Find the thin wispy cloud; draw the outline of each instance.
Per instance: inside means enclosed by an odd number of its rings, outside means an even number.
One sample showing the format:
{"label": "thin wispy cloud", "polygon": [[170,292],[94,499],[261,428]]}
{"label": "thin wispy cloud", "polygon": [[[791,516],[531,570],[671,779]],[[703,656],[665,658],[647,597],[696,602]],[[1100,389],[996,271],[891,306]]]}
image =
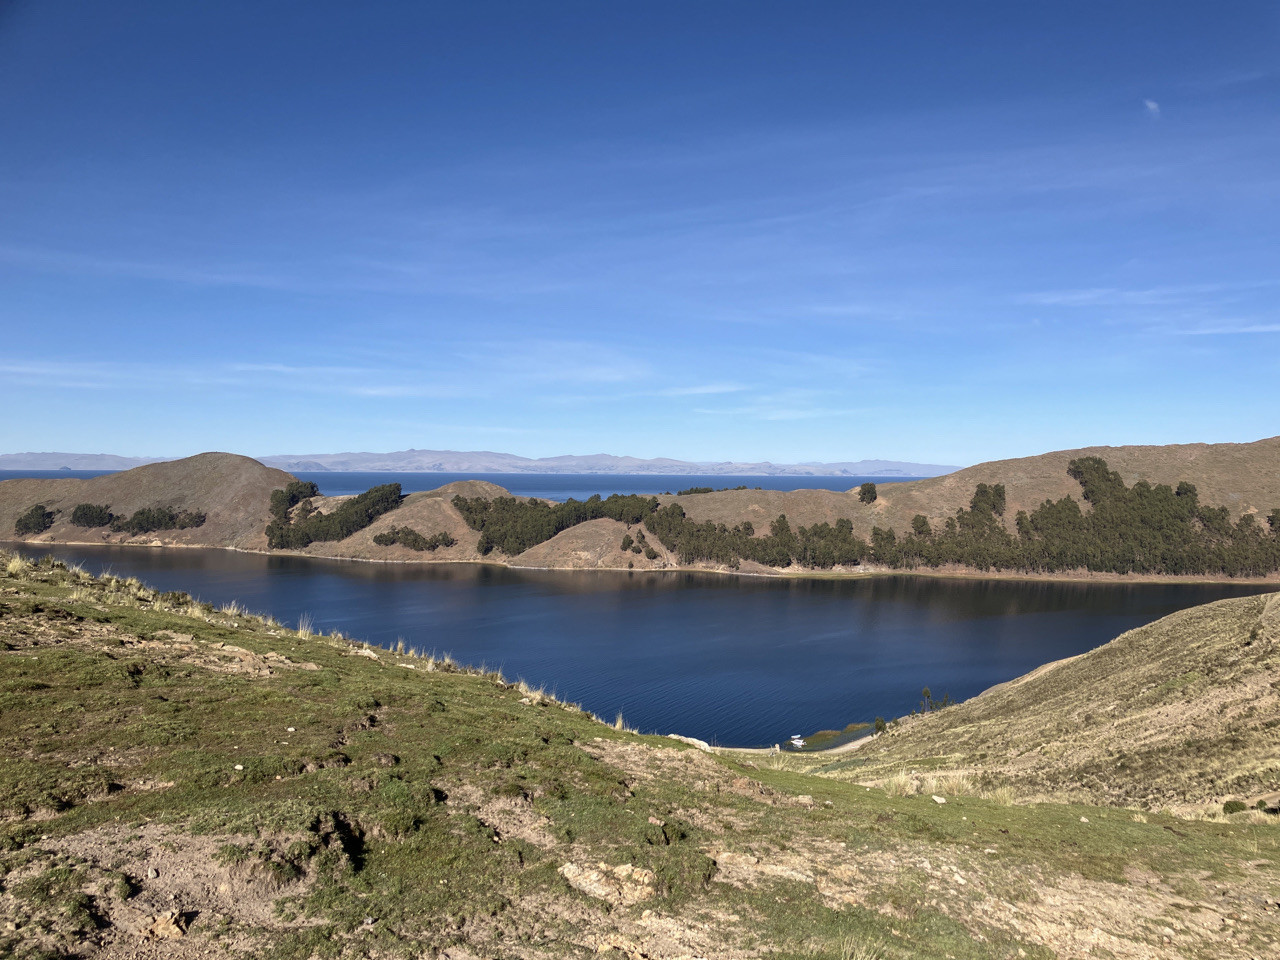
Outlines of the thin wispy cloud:
{"label": "thin wispy cloud", "polygon": [[1155,119],[1161,119],[1161,109],[1159,103],[1151,99],[1144,99],[1143,103],[1148,117]]}
{"label": "thin wispy cloud", "polygon": [[17,360],[0,363],[0,375],[13,385],[116,392],[123,390],[146,392],[161,391],[169,395],[192,394],[231,387],[267,394],[282,392],[357,397],[459,398],[476,395],[475,387],[423,377],[389,383],[393,371],[326,366],[292,366],[270,363],[218,363],[200,366],[160,362],[150,364],[64,361]]}
{"label": "thin wispy cloud", "polygon": [[1185,284],[1138,288],[1100,287],[1044,291],[1017,295],[1013,302],[1047,306],[1086,307],[1113,306],[1167,306],[1201,302],[1222,302],[1250,292],[1280,285],[1280,281],[1267,279],[1254,281],[1226,283]]}
{"label": "thin wispy cloud", "polygon": [[747,388],[739,384],[729,383],[713,383],[700,385],[677,387],[673,387],[657,391],[657,395],[671,397],[708,395],[725,394],[740,392]]}
{"label": "thin wispy cloud", "polygon": [[1280,323],[1258,323],[1247,322],[1238,324],[1228,323],[1216,326],[1172,331],[1180,335],[1187,336],[1213,336],[1222,335],[1229,336],[1255,334],[1271,334],[1280,333]]}

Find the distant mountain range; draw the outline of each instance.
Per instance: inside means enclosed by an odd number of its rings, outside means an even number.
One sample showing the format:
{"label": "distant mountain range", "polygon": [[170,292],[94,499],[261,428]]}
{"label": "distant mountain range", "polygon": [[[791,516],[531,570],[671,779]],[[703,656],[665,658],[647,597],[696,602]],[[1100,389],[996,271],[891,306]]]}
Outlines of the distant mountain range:
{"label": "distant mountain range", "polygon": [[954,471],[954,466],[878,460],[831,463],[776,464],[768,462],[691,462],[665,458],[643,459],[602,454],[582,456],[562,456],[533,459],[504,453],[409,450],[391,453],[349,453],[301,456],[271,456],[259,458],[264,464],[290,471],[368,471],[523,474],[607,474],[757,476],[861,476],[916,477],[936,476]]}
{"label": "distant mountain range", "polygon": [[129,469],[150,463],[171,461],[179,458],[165,457],[129,457],[106,454],[90,454],[47,452],[28,452],[11,454],[0,454],[0,470],[43,471],[74,470],[116,471]]}
{"label": "distant mountain range", "polygon": [[[470,452],[409,450],[389,453],[352,453],[266,456],[255,458],[264,464],[292,472],[344,471],[363,472],[417,472],[479,474],[617,474],[723,476],[811,476],[934,477],[955,471],[956,466],[881,460],[827,463],[776,464],[769,462],[691,462],[664,458],[644,459],[608,455],[564,456],[533,459],[510,454],[481,451]],[[0,454],[0,470],[124,470],[145,464],[175,459],[162,457],[133,458],[102,454],[42,453]]]}

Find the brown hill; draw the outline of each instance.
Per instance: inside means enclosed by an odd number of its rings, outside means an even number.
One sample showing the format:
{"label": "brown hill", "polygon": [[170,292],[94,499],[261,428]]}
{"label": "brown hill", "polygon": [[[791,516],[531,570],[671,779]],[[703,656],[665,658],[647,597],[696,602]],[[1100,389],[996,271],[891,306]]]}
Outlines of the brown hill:
{"label": "brown hill", "polygon": [[1202,504],[1228,507],[1236,517],[1248,512],[1268,513],[1280,504],[1280,437],[1242,444],[1194,444],[1150,446],[1091,447],[979,464],[941,477],[878,486],[878,500],[870,506],[860,503],[856,491],[801,490],[788,492],[749,490],[659,498],[665,503],[677,499],[692,520],[731,524],[751,519],[759,536],[768,532],[768,522],[785,513],[793,527],[848,517],[857,535],[868,537],[873,525],[908,532],[913,516],[923,514],[936,524],[967,507],[978,483],[1005,484],[1007,503],[1005,518],[1009,525],[1019,509],[1033,510],[1045,500],[1069,496],[1080,501],[1080,487],[1066,472],[1072,458],[1100,456],[1131,485],[1140,479],[1174,486],[1184,479],[1197,486]]}
{"label": "brown hill", "polygon": [[[206,453],[184,459],[141,466],[124,472],[85,479],[17,479],[0,482],[0,537],[12,537],[16,519],[37,503],[58,514],[53,526],[44,533],[27,539],[32,542],[134,543],[264,549],[270,490],[286,485],[293,477],[246,457],[227,453]],[[140,508],[167,507],[176,511],[204,512],[208,517],[202,526],[184,530],[158,531],[138,536],[111,532],[106,528],[85,529],[70,524],[71,513],[79,503],[108,505],[113,513],[127,517]]]}
{"label": "brown hill", "polygon": [[[1280,437],[1247,444],[1093,447],[981,464],[943,477],[881,486],[874,505],[860,503],[856,490],[735,490],[658,498],[663,504],[678,501],[692,520],[736,525],[750,520],[758,536],[768,534],[770,522],[785,513],[793,527],[849,518],[856,536],[869,537],[873,525],[905,532],[917,513],[937,524],[968,505],[977,483],[1004,483],[1007,497],[1006,523],[1011,524],[1018,509],[1033,509],[1045,500],[1080,496],[1079,485],[1066,474],[1068,462],[1080,456],[1100,456],[1130,484],[1140,479],[1173,485],[1184,479],[1197,485],[1202,503],[1227,506],[1236,516],[1248,512],[1266,513],[1280,505]],[[264,549],[270,491],[286,484],[293,477],[241,456],[212,453],[91,479],[19,480],[0,482],[0,537],[12,530],[15,519],[37,502],[60,513],[52,529],[35,541],[124,542]],[[661,554],[655,562],[620,550],[623,527],[601,520],[572,528],[514,559],[495,553],[482,558],[475,549],[478,537],[449,501],[456,495],[494,497],[511,495],[494,484],[476,480],[458,482],[407,497],[403,505],[344,541],[311,544],[306,555],[401,561],[485,561],[538,567],[668,568],[677,564],[651,535],[648,540]],[[127,515],[143,507],[165,506],[208,513],[204,527],[160,532],[135,537],[70,526],[70,511],[80,502],[108,504],[115,513]],[[432,552],[417,552],[402,546],[379,547],[372,538],[392,527],[410,526],[425,536],[447,531],[458,543]],[[315,506],[325,513],[347,498],[315,498]],[[771,572],[746,563],[742,572]]]}
{"label": "brown hill", "polygon": [[[478,534],[469,528],[451,501],[454,496],[495,498],[511,496],[503,487],[484,481],[470,480],[450,483],[434,490],[413,493],[405,498],[401,506],[380,517],[368,527],[341,541],[313,543],[302,552],[308,555],[386,561],[477,561],[491,559],[481,557],[476,550]],[[387,547],[376,545],[373,537],[397,527],[409,527],[426,537],[447,531],[456,541],[454,545],[429,552],[419,552],[398,544]],[[313,505],[321,512],[329,512],[349,497],[313,498]]]}

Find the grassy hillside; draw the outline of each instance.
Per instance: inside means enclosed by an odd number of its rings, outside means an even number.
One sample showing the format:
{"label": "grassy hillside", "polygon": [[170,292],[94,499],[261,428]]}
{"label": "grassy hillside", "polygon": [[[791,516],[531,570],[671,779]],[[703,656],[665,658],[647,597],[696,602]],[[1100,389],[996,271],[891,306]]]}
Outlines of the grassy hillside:
{"label": "grassy hillside", "polygon": [[915,514],[923,514],[936,523],[967,507],[978,483],[1005,484],[1008,501],[1005,517],[1010,521],[1020,509],[1032,510],[1046,499],[1079,498],[1080,486],[1066,474],[1069,461],[1088,456],[1102,457],[1130,486],[1139,480],[1174,485],[1185,480],[1197,485],[1202,502],[1227,506],[1235,518],[1246,512],[1266,513],[1280,505],[1280,441],[1279,437],[1243,444],[1198,444],[1147,446],[1091,447],[979,464],[938,478],[878,485],[878,499],[871,505],[860,504],[856,490],[840,493],[829,491],[728,491],[682,497],[678,499],[691,519],[732,525],[748,518],[760,529],[781,512],[795,525],[809,525],[844,517],[851,519],[856,535],[866,538],[874,525],[906,533]]}
{"label": "grassy hillside", "polygon": [[214,610],[139,584],[5,557],[0,569],[0,954],[22,957],[587,957],[818,957],[841,958],[1257,957],[1275,951],[1280,852],[1276,829],[1239,815],[1219,823],[1079,805],[1010,806],[976,796],[890,796],[878,789],[719,758],[669,739],[631,734],[496,675],[459,673],[453,665],[293,632],[234,608]]}
{"label": "grassy hillside", "polygon": [[[0,482],[0,538],[12,538],[16,519],[37,503],[55,513],[53,525],[46,531],[29,539],[38,542],[155,543],[260,549],[266,546],[265,532],[271,490],[289,482],[293,477],[243,456],[224,453],[207,453],[181,460],[146,465],[119,473],[84,479],[17,479]],[[126,533],[113,533],[106,527],[86,529],[70,523],[75,506],[83,503],[109,506],[112,514],[128,517],[138,510],[159,507],[208,514],[200,527],[131,536]]]}
{"label": "grassy hillside", "polygon": [[874,741],[826,768],[830,775],[904,789],[927,776],[944,783],[959,778],[987,788],[1003,788],[1022,796],[1130,805],[1142,808],[1217,809],[1226,801],[1280,804],[1280,594],[1265,594],[1190,608],[1125,634],[1091,652],[1049,665],[961,704],[901,720]]}

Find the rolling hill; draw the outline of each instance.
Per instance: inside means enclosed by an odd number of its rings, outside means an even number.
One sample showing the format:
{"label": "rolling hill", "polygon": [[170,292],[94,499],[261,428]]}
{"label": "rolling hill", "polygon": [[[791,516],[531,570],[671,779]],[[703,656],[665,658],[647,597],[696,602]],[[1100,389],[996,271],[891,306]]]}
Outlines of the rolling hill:
{"label": "rolling hill", "polygon": [[[876,527],[907,533],[916,514],[928,517],[935,529],[969,503],[978,484],[1002,484],[1008,505],[998,523],[1011,530],[1016,511],[1068,496],[1082,502],[1080,485],[1067,474],[1067,464],[1077,457],[1100,456],[1130,485],[1140,480],[1173,486],[1184,480],[1197,485],[1201,504],[1225,506],[1231,521],[1247,513],[1261,518],[1280,504],[1280,437],[1251,443],[1084,448],[973,466],[942,477],[880,485],[876,501],[863,504],[855,491],[742,489],[656,498],[662,507],[677,502],[690,521],[734,527],[748,521],[759,539],[778,516],[785,515],[792,529],[848,520],[854,537],[868,540]],[[264,549],[270,491],[294,479],[288,474],[230,454],[205,454],[92,479],[21,480],[0,482],[0,530],[10,530],[22,513],[40,502],[57,514],[52,528],[31,538],[38,541],[123,542]],[[508,495],[502,488],[479,481],[467,481],[406,497],[401,506],[343,541],[311,543],[306,555],[419,562],[476,561],[543,567],[660,569],[682,566],[771,574],[779,571],[749,558],[738,565],[706,561],[685,562],[651,535],[654,557],[623,550],[621,543],[629,531],[620,523],[596,521],[566,530],[512,557],[495,551],[483,556],[476,548],[478,537],[451,502],[453,495],[490,498]],[[116,514],[159,505],[209,514],[203,527],[132,536],[71,526],[70,509],[81,502],[108,504]],[[424,536],[448,533],[456,543],[429,553],[402,546],[378,546],[373,538],[406,525]],[[322,514],[332,511],[348,498],[314,498],[312,503]]]}

